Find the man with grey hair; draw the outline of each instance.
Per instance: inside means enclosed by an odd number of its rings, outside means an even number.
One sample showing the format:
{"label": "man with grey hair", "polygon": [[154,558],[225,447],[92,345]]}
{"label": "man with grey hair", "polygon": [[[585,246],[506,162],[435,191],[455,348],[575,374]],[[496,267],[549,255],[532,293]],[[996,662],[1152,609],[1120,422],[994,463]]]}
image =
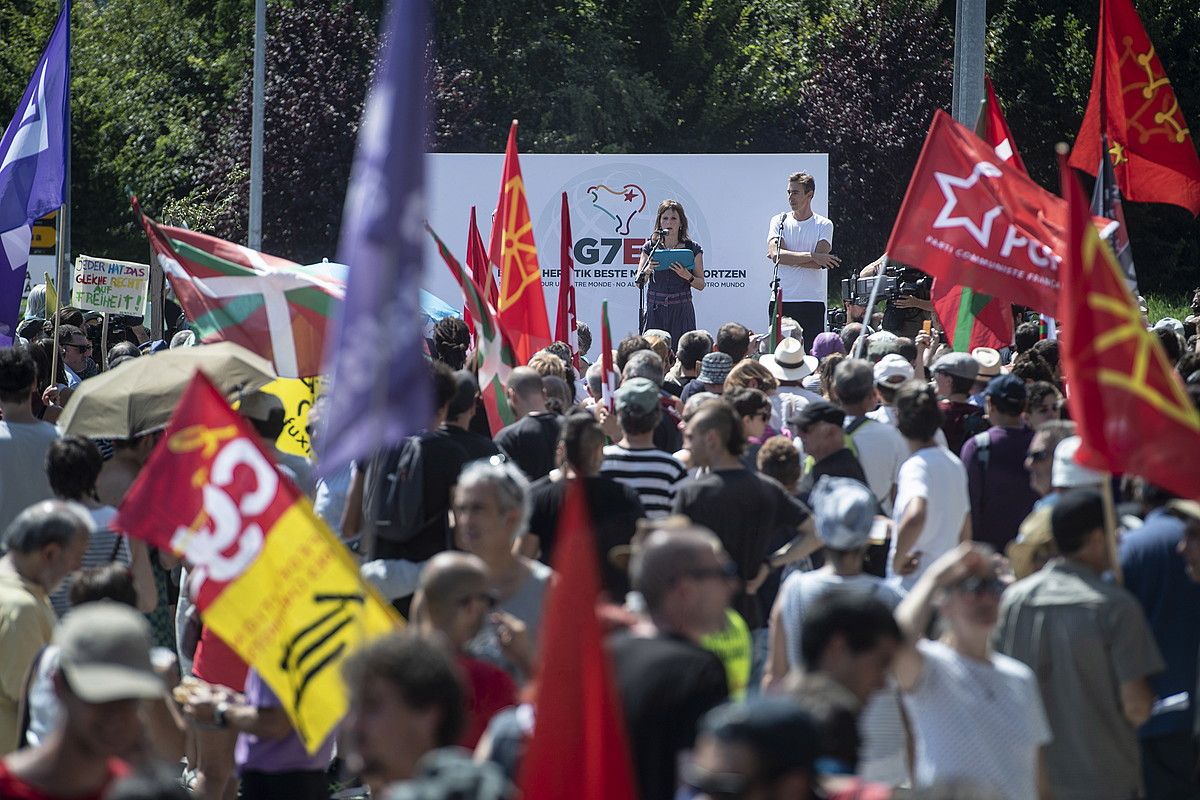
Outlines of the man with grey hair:
{"label": "man with grey hair", "polygon": [[633,378],[644,378],[649,380],[661,387],[664,377],[664,366],[661,357],[652,350],[641,350],[631,354],[622,373],[622,382],[627,381]]}
{"label": "man with grey hair", "polygon": [[634,588],[643,595],[650,626],[617,636],[610,641],[615,679],[621,698],[641,797],[653,800],[672,798],[676,794],[678,757],[693,746],[700,717],[727,699],[728,683],[721,661],[699,643],[704,636],[724,630],[726,622],[725,610],[736,584],[737,571],[713,533],[679,516],[662,520],[634,553],[630,569]]}
{"label": "man with grey hair", "polygon": [[48,499],[29,507],[19,514],[4,531],[2,544],[5,554],[0,560],[0,657],[0,756],[17,748],[19,732],[18,702],[22,695],[27,673],[36,656],[49,641],[57,619],[48,597],[66,576],[80,567],[93,525],[87,510],[77,503]]}
{"label": "man with grey hair", "polygon": [[506,389],[506,396],[517,420],[499,431],[493,437],[496,444],[525,474],[531,481],[549,474],[555,465],[554,461],[559,435],[559,417],[547,410],[547,399],[541,375],[530,367],[517,367],[511,372]]}
{"label": "man with grey hair", "polygon": [[891,513],[900,467],[911,453],[903,437],[895,427],[878,421],[867,415],[876,408],[878,399],[873,366],[869,361],[861,359],[845,359],[835,367],[833,387],[839,404],[846,415],[843,423],[846,435],[850,437],[870,489],[886,515]]}
{"label": "man with grey hair", "polygon": [[486,567],[489,591],[496,601],[496,610],[467,648],[472,655],[499,665],[521,682],[534,673],[534,656],[546,595],[553,573],[548,566],[518,554],[513,544],[527,529],[531,511],[528,480],[514,464],[493,459],[469,464],[461,473],[454,495],[453,507],[456,545],[460,549],[479,557]]}

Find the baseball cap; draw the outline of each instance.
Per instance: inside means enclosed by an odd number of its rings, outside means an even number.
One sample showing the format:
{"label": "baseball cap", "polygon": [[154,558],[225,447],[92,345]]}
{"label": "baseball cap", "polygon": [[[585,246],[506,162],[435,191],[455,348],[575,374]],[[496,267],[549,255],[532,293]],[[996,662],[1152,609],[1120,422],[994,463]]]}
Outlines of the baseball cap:
{"label": "baseball cap", "polygon": [[986,397],[991,397],[1012,406],[1021,406],[1027,401],[1028,393],[1024,380],[1010,373],[995,376],[989,381],[983,393]]}
{"label": "baseball cap", "polygon": [[845,412],[836,406],[824,400],[817,400],[806,405],[792,420],[797,428],[801,429],[818,422],[828,422],[841,426],[845,418]]}
{"label": "baseball cap", "polygon": [[873,369],[875,383],[886,386],[896,386],[914,377],[915,373],[913,366],[903,356],[894,353],[886,355],[875,364]]}
{"label": "baseball cap", "polygon": [[839,334],[828,331],[817,334],[810,350],[810,354],[818,359],[822,359],[833,353],[845,353],[845,346]]}
{"label": "baseball cap", "polygon": [[866,354],[869,361],[878,361],[887,355],[897,353],[900,344],[899,337],[889,331],[884,330],[869,334],[866,345]]}
{"label": "baseball cap", "polygon": [[950,352],[940,357],[934,364],[932,368],[933,372],[943,372],[952,376],[972,380],[977,377],[980,365],[970,354],[959,352]]}
{"label": "baseball cap", "polygon": [[243,396],[239,402],[238,411],[240,415],[246,418],[267,422],[271,421],[274,415],[281,419],[284,415],[284,407],[280,397],[261,391],[256,391]]}
{"label": "baseball cap", "polygon": [[977,347],[972,350],[970,354],[976,361],[979,365],[979,369],[977,378],[981,379],[995,377],[1001,373],[1001,356],[998,350],[988,347]]}
{"label": "baseball cap", "polygon": [[1071,436],[1062,440],[1055,448],[1052,470],[1052,487],[1057,488],[1072,488],[1098,485],[1107,479],[1107,474],[1076,463],[1074,458],[1083,440],[1078,436]]}
{"label": "baseball cap", "polygon": [[808,499],[815,518],[816,534],[826,546],[838,550],[853,550],[868,544],[877,505],[874,496],[860,481],[844,477],[834,477],[826,475],[819,478]]}
{"label": "baseball cap", "polygon": [[128,699],[151,699],[163,696],[164,685],[151,666],[149,653],[152,645],[150,628],[143,616],[128,606],[109,601],[100,601],[86,604],[72,610],[62,619],[54,635],[54,642],[59,648],[59,664],[72,691],[87,703],[95,704]]}
{"label": "baseball cap", "polygon": [[721,352],[712,352],[705,355],[701,361],[701,367],[698,377],[701,383],[716,384],[723,384],[733,366],[732,358],[728,354]]}
{"label": "baseball cap", "polygon": [[650,413],[659,403],[659,390],[652,380],[638,377],[626,381],[614,392],[615,404],[618,411],[628,408],[641,413]]}

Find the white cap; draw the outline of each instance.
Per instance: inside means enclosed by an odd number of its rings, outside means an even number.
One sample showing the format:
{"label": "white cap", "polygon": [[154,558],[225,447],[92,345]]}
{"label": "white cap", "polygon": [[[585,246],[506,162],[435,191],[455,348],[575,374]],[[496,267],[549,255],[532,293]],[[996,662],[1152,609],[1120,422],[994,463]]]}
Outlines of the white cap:
{"label": "white cap", "polygon": [[[880,359],[874,366],[874,377],[875,383],[887,386],[896,386],[914,377],[915,373],[913,366],[902,356],[892,352]],[[899,380],[895,380],[898,376]]]}
{"label": "white cap", "polygon": [[1075,456],[1081,445],[1082,441],[1079,436],[1072,436],[1062,440],[1055,448],[1052,470],[1052,488],[1078,488],[1102,484],[1108,477],[1107,473],[1101,472],[1076,463]]}
{"label": "white cap", "polygon": [[1167,329],[1171,330],[1181,336],[1184,334],[1184,324],[1179,320],[1172,317],[1164,317],[1159,320],[1153,325],[1152,330]]}

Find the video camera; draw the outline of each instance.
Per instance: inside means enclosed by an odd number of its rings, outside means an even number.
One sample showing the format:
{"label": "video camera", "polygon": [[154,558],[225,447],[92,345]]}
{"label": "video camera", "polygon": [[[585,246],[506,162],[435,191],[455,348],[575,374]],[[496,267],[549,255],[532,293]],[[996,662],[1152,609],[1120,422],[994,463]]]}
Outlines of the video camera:
{"label": "video camera", "polygon": [[[914,268],[888,264],[885,268],[876,299],[891,302],[904,296],[928,297],[932,281],[928,275]],[[841,280],[842,298],[854,305],[866,306],[877,277],[851,278]]]}

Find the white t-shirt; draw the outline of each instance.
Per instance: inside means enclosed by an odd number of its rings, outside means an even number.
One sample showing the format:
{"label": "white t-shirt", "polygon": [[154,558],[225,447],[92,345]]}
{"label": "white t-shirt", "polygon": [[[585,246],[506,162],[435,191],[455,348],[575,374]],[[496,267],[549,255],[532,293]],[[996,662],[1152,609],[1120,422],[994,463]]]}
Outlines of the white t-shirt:
{"label": "white t-shirt", "polygon": [[801,668],[800,651],[801,634],[808,608],[819,598],[831,590],[840,588],[864,592],[880,600],[893,609],[900,603],[901,595],[897,590],[876,576],[864,573],[851,576],[840,576],[827,566],[811,572],[793,572],[784,579],[778,594],[780,613],[779,624],[783,626],[787,648],[788,665],[792,668]]}
{"label": "white t-shirt", "polygon": [[[814,213],[807,220],[797,221],[791,211],[783,214],[782,249],[798,252],[814,252],[819,241],[826,241],[833,246],[833,221]],[[780,264],[780,279],[784,302],[804,301],[825,303],[827,299],[827,270]],[[771,218],[767,241],[779,236],[780,214]]]}
{"label": "white t-shirt", "polygon": [[916,498],[926,498],[926,521],[912,549],[921,553],[917,569],[905,577],[897,576],[893,571],[898,535],[893,537],[890,547],[887,567],[889,580],[898,583],[907,592],[929,565],[944,553],[956,546],[964,521],[970,510],[970,505],[966,472],[959,458],[943,447],[926,447],[913,453],[901,466],[897,484],[897,495],[892,517],[897,527],[909,502]]}
{"label": "white t-shirt", "polygon": [[[884,514],[892,514],[891,490],[896,483],[901,465],[908,459],[910,452],[907,442],[895,427],[878,421],[868,416],[851,434],[868,486],[879,502]],[[858,418],[846,417],[845,426],[848,430]]]}
{"label": "white t-shirt", "polygon": [[1025,800],[1036,797],[1037,750],[1052,739],[1035,675],[1025,664],[1002,654],[993,653],[988,664],[965,657],[940,642],[922,640],[917,646],[924,659],[922,674],[913,690],[902,694],[916,740],[915,784],[919,787],[947,781],[965,781],[996,792],[1008,800]]}
{"label": "white t-shirt", "polygon": [[[868,412],[866,416],[877,421],[888,424],[894,427],[897,425],[898,417],[897,411],[895,406],[880,405],[874,411]],[[939,446],[948,448],[948,444],[944,432],[941,428],[938,428],[934,436],[934,440]]]}

